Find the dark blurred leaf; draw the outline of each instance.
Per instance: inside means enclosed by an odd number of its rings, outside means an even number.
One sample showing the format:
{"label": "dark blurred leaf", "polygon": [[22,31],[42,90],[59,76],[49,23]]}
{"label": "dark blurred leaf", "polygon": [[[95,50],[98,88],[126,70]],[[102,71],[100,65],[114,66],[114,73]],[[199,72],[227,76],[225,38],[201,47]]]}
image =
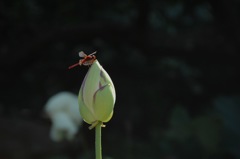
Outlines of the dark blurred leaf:
{"label": "dark blurred leaf", "polygon": [[178,106],[173,109],[170,119],[170,127],[167,133],[167,136],[174,139],[181,141],[183,141],[190,137],[191,135],[191,120],[187,111],[185,108]]}
{"label": "dark blurred leaf", "polygon": [[217,152],[221,138],[220,126],[219,122],[217,122],[216,118],[211,116],[200,116],[193,120],[193,126],[195,131],[194,132],[196,137],[199,142],[204,148],[207,152],[211,152],[212,153]]}
{"label": "dark blurred leaf", "polygon": [[214,100],[214,104],[215,108],[219,114],[222,119],[224,123],[225,129],[225,135],[224,142],[226,147],[229,152],[234,153],[239,159],[240,157],[240,150],[239,152],[240,144],[240,124],[239,126],[240,120],[240,96],[232,96],[226,97],[228,96],[221,96],[223,97],[219,97]]}

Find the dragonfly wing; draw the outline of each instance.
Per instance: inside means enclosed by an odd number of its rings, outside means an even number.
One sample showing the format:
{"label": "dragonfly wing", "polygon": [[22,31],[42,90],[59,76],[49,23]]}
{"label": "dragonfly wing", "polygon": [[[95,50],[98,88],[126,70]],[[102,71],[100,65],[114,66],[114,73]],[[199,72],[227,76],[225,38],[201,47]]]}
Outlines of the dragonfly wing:
{"label": "dragonfly wing", "polygon": [[89,56],[93,55],[97,53],[97,51],[94,52],[90,54],[89,55]]}
{"label": "dragonfly wing", "polygon": [[80,57],[86,57],[87,55],[82,51],[80,51],[79,54]]}

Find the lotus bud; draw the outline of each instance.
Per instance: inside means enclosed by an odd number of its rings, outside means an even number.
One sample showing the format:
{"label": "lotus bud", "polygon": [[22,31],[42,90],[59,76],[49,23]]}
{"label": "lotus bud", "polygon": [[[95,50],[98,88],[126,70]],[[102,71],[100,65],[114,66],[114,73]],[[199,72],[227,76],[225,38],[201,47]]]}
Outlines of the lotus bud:
{"label": "lotus bud", "polygon": [[92,129],[96,126],[98,122],[107,122],[112,118],[114,106],[116,98],[115,88],[111,79],[107,72],[102,67],[97,60],[95,60],[89,69],[83,81],[80,89],[78,98],[80,110],[80,113],[85,122],[86,122],[93,125],[88,128]]}

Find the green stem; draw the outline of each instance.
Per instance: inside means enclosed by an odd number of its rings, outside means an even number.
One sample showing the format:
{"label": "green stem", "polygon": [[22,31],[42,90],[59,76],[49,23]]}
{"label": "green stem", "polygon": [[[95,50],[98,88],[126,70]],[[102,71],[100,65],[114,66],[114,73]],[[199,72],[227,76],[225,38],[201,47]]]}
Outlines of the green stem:
{"label": "green stem", "polygon": [[102,122],[99,122],[95,128],[95,147],[96,159],[102,159],[102,154],[101,139],[101,130]]}

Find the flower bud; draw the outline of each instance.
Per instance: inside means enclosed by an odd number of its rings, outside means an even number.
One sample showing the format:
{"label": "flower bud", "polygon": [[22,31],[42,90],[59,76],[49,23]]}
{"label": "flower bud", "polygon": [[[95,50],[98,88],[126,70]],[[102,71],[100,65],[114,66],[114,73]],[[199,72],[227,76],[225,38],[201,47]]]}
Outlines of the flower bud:
{"label": "flower bud", "polygon": [[79,101],[80,113],[85,122],[89,124],[93,124],[100,121],[103,122],[108,122],[111,118],[113,114],[113,110],[115,102],[116,96],[115,89],[112,81],[110,77],[96,59],[89,69],[84,79],[80,89],[78,99]]}

